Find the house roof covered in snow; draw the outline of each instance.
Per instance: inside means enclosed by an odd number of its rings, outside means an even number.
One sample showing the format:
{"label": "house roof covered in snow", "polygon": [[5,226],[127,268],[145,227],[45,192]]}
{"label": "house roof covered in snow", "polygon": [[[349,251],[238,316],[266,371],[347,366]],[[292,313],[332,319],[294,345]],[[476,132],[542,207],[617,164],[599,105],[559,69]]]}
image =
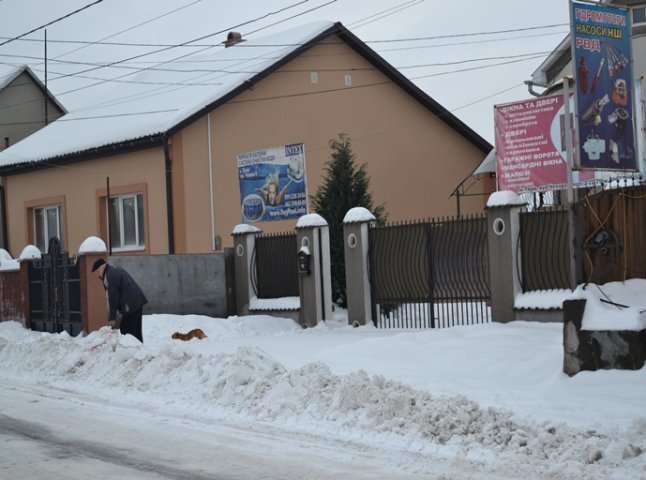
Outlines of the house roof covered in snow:
{"label": "house roof covered in snow", "polygon": [[104,155],[162,144],[164,138],[178,131],[252,86],[309,48],[332,36],[336,35],[435,114],[485,153],[492,149],[489,143],[410,81],[340,23],[316,22],[283,32],[243,42],[210,53],[183,59],[180,67],[170,62],[162,66],[143,70],[96,99],[95,103],[69,113],[20,142],[0,153],[0,174],[11,174],[98,157]]}

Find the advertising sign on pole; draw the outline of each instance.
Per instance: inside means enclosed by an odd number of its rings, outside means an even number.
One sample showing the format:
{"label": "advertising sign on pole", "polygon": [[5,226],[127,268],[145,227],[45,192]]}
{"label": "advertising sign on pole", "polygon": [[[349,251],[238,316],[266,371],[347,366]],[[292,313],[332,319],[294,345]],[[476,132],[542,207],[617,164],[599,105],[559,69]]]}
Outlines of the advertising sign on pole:
{"label": "advertising sign on pole", "polygon": [[575,157],[580,168],[622,170],[633,170],[637,168],[637,158],[635,146],[634,129],[631,24],[628,9],[598,4],[571,2],[573,68],[576,85],[576,127],[578,138],[578,147]]}
{"label": "advertising sign on pole", "polygon": [[299,143],[238,154],[237,159],[241,199],[241,215],[243,223],[254,223],[298,218],[303,215],[307,214],[307,196],[305,176],[304,143]]}
{"label": "advertising sign on pole", "polygon": [[498,190],[510,190],[519,193],[529,191],[539,191],[563,189],[568,185],[565,150],[564,100],[561,94],[495,106],[495,140],[497,155]]}

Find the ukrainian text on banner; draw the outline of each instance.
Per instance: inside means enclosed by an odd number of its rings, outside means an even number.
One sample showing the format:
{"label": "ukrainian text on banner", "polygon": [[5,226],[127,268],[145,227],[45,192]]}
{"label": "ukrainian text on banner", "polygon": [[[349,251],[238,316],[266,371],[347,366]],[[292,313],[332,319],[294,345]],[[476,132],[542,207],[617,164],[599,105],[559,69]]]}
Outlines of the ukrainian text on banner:
{"label": "ukrainian text on banner", "polygon": [[562,95],[551,96],[495,106],[495,141],[497,156],[497,167],[498,189],[519,192],[564,189],[567,185],[567,172],[564,119],[564,103]]}
{"label": "ukrainian text on banner", "polygon": [[304,144],[299,143],[238,154],[237,158],[241,199],[241,215],[243,223],[251,223],[298,218],[307,213],[307,195],[305,177]]}
{"label": "ukrainian text on banner", "polygon": [[572,2],[572,47],[576,86],[576,106],[579,167],[584,168],[626,170],[637,169],[637,159],[634,139],[633,94],[631,28],[628,10],[603,5]]}

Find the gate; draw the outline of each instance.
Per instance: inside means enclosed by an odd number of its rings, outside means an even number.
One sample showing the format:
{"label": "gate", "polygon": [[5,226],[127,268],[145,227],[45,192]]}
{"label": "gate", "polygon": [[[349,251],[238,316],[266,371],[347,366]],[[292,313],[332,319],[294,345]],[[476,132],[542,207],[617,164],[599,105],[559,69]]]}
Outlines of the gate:
{"label": "gate", "polygon": [[485,215],[457,218],[437,219],[426,222],[371,227],[369,237],[370,277],[374,319],[379,328],[438,328],[491,322],[490,291],[488,279],[487,226]]}
{"label": "gate", "polygon": [[40,260],[31,261],[28,268],[30,322],[32,330],[54,333],[66,331],[73,336],[78,335],[82,330],[80,299],[80,268],[75,259],[70,259],[68,253],[62,249],[58,238],[52,237],[49,243],[48,253],[43,255]]}
{"label": "gate", "polygon": [[521,285],[523,292],[539,290],[564,289],[570,289],[570,256],[568,216],[569,212],[567,208],[557,206],[529,212],[520,212],[520,219],[519,243],[520,251],[517,259],[520,263]]}
{"label": "gate", "polygon": [[277,298],[295,296],[299,296],[299,282],[298,278],[296,254],[298,250],[297,237],[296,233],[280,233],[278,234],[268,234],[256,236],[251,268],[251,283],[257,298]]}

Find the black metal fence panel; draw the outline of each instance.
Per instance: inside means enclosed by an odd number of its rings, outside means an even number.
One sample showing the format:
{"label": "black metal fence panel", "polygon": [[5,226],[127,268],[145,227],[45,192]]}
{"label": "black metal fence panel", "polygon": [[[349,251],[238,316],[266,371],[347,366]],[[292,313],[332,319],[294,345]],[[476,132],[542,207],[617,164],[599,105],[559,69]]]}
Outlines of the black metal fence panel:
{"label": "black metal fence panel", "polygon": [[65,331],[74,336],[82,332],[80,281],[80,268],[75,259],[71,259],[66,251],[62,250],[60,243],[57,238],[52,238],[49,244],[48,253],[43,255],[41,259],[30,263],[28,270],[30,306],[30,318],[32,330],[54,333]]}
{"label": "black metal fence panel", "polygon": [[569,211],[563,207],[552,207],[542,209],[538,211],[524,212],[520,213],[520,240],[519,244],[520,252],[518,256],[521,272],[521,285],[523,292],[538,290],[563,289],[570,289],[570,265],[569,230],[568,219]]}
{"label": "black metal fence panel", "polygon": [[252,274],[252,285],[257,298],[278,298],[292,296],[299,296],[299,286],[297,264],[297,254],[298,248],[297,235],[293,233],[284,233],[280,234],[270,234],[255,236],[255,249],[253,254],[251,270]]}
{"label": "black metal fence panel", "polygon": [[438,219],[425,222],[396,224],[370,228],[370,246],[369,244],[371,292],[377,326],[384,328],[436,328],[490,322],[490,291],[488,279],[488,260],[486,234],[486,220],[483,215],[454,219]]}

